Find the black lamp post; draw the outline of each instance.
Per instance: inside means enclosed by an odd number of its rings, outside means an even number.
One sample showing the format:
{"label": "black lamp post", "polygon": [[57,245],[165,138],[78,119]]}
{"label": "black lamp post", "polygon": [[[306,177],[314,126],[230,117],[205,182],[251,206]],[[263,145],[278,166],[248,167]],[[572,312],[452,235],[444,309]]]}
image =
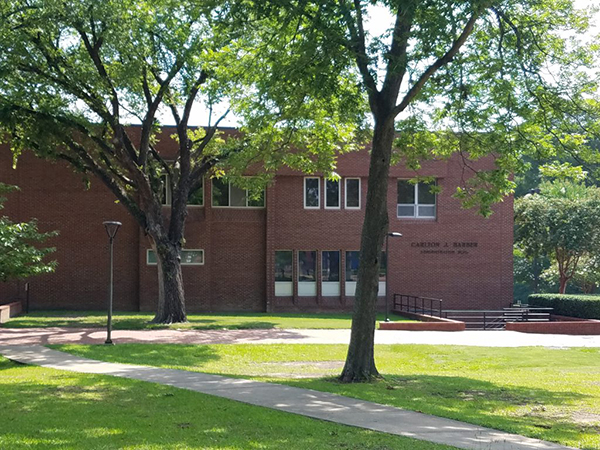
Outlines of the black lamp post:
{"label": "black lamp post", "polygon": [[402,234],[398,232],[389,232],[386,236],[386,261],[385,284],[385,322],[389,322],[389,294],[388,283],[389,275],[388,277],[390,259],[389,250],[389,237],[402,237]]}
{"label": "black lamp post", "polygon": [[112,345],[113,343],[111,339],[112,323],[113,295],[113,275],[114,271],[113,264],[113,247],[114,239],[117,233],[119,228],[122,224],[120,222],[112,221],[104,221],[103,224],[109,237],[110,249],[109,254],[110,252],[110,273],[109,296],[108,314],[107,329],[107,338],[104,344]]}

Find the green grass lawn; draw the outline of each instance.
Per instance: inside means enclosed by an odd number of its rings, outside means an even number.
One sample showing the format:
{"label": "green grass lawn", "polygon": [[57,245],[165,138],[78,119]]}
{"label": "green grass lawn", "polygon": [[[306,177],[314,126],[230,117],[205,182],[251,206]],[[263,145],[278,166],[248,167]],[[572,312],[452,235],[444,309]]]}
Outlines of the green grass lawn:
{"label": "green grass lawn", "polygon": [[299,449],[367,449],[442,450],[454,448],[326,422],[151,383],[105,376],[80,374],[37,367],[18,365],[0,357],[0,448],[13,450],[26,449],[172,449]]}
{"label": "green grass lawn", "polygon": [[[278,314],[254,313],[188,314],[188,323],[168,325],[161,325],[149,323],[155,315],[148,313],[115,312],[113,316],[113,329],[120,330],[163,329],[167,328],[176,329],[194,329],[199,330],[222,329],[268,329],[272,328],[311,329],[349,329],[351,324],[351,314],[304,314],[282,313]],[[106,327],[106,312],[92,311],[36,311],[29,314],[13,318],[2,326],[6,328],[56,327]],[[408,321],[410,320],[391,314],[391,321]],[[384,316],[380,314],[377,320],[384,320]]]}
{"label": "green grass lawn", "polygon": [[173,345],[123,344],[112,347],[68,345],[54,347],[83,356],[102,360],[174,368],[258,379],[336,393],[459,420],[586,449],[600,449],[600,349],[493,348],[445,346],[401,345],[376,346],[377,366],[385,379],[369,384],[340,384],[333,377],[340,373],[347,347],[342,345]]}

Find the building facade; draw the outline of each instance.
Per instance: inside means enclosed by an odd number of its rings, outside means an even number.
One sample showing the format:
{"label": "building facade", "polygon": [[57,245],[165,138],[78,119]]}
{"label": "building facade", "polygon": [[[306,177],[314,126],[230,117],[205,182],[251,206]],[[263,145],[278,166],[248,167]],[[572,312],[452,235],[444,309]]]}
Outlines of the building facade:
{"label": "building facade", "polygon": [[[206,179],[202,190],[189,205],[185,231],[185,249],[182,256],[187,311],[324,311],[349,310],[353,306],[361,231],[365,208],[369,155],[367,150],[340,156],[337,169],[341,179],[337,182],[283,168],[261,196],[250,195],[244,190],[217,180]],[[29,154],[22,155],[16,169],[12,169],[12,157],[7,146],[0,148],[0,181],[19,186],[21,191],[10,194],[2,213],[15,221],[25,221],[35,217],[42,231],[57,230],[61,233],[48,244],[58,248],[53,257],[59,262],[56,272],[29,280],[30,309],[102,309],[106,306],[108,275],[108,242],[102,223],[105,219],[123,222],[115,241],[115,310],[155,310],[158,287],[156,261],[145,234],[99,180],[93,180],[90,188],[86,190],[81,176],[63,163],[40,160]],[[389,239],[389,255],[384,255],[390,292],[443,299],[446,309],[489,309],[508,306],[512,300],[512,262],[513,218],[511,197],[496,206],[491,218],[483,218],[474,211],[463,209],[452,194],[463,176],[463,168],[459,158],[425,163],[419,175],[434,177],[442,192],[434,194],[426,184],[411,185],[405,181],[415,173],[401,166],[391,167],[388,191],[389,230],[402,233],[403,237]],[[0,298],[4,301],[26,298],[24,282],[0,283]],[[385,289],[385,270],[381,270],[380,297],[383,306]],[[169,208],[169,192],[164,192],[164,209]],[[164,153],[172,151],[165,135]]]}

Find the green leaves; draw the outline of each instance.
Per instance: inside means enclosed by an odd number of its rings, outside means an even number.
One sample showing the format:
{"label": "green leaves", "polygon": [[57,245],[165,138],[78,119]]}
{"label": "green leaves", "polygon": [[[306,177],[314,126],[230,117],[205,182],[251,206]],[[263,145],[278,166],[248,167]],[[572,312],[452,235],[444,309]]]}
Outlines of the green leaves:
{"label": "green leaves", "polygon": [[525,255],[531,258],[542,256],[546,256],[557,261],[557,270],[562,281],[561,286],[576,274],[583,258],[589,262],[600,254],[600,194],[600,188],[587,186],[566,180],[555,180],[557,181],[541,183],[541,194],[529,194],[515,201],[515,244],[524,251]]}

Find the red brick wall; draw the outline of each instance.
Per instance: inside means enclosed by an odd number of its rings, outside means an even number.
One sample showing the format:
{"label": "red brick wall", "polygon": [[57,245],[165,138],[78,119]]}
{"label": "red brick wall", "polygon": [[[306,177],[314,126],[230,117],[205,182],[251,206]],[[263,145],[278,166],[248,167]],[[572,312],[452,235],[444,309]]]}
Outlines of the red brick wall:
{"label": "red brick wall", "polygon": [[[93,180],[91,189],[86,191],[80,175],[76,174],[63,163],[49,163],[26,153],[20,158],[16,171],[11,168],[10,150],[5,145],[0,150],[0,181],[18,185],[21,190],[16,194],[10,194],[6,209],[1,212],[15,221],[26,221],[38,217],[40,231],[58,230],[60,234],[47,242],[48,246],[56,247],[56,252],[51,257],[59,262],[55,273],[32,278],[30,286],[30,309],[62,308],[79,309],[103,309],[107,303],[108,267],[108,239],[102,223],[106,220],[117,220],[124,223],[118,233],[115,248],[115,309],[137,309],[138,297],[138,242],[138,226],[121,205],[115,203],[113,197],[100,182]],[[14,282],[0,288],[0,296],[14,296]],[[20,282],[20,289],[16,296],[23,299],[24,293]]]}
{"label": "red brick wall", "polygon": [[[368,165],[368,151],[340,156],[338,171],[342,177],[361,177],[361,210],[344,209],[344,183],[342,183],[341,210],[323,209],[323,197],[320,210],[305,210],[303,206],[303,175],[285,168],[266,194],[267,209],[211,208],[210,182],[205,183],[205,207],[190,207],[185,233],[185,247],[203,249],[205,253],[205,265],[183,267],[187,306],[188,311],[217,310],[241,310],[350,309],[354,298],[344,296],[345,251],[358,250],[366,197]],[[115,309],[153,311],[157,295],[157,268],[146,264],[147,239],[135,222],[99,181],[94,179],[90,190],[85,190],[80,176],[63,164],[39,160],[28,154],[22,156],[17,170],[11,169],[11,156],[8,147],[0,147],[0,181],[19,185],[23,191],[11,195],[3,213],[15,220],[26,220],[37,216],[42,231],[57,229],[61,234],[50,243],[58,249],[54,257],[60,262],[56,273],[31,279],[31,305],[33,309],[52,308],[103,309],[106,303],[108,276],[108,241],[102,225],[103,220],[120,220],[123,224],[115,243]],[[437,220],[409,220],[396,218],[396,179],[412,177],[414,173],[398,166],[391,169],[388,206],[390,218],[390,230],[402,232],[404,237],[390,240],[389,292],[443,298],[445,308],[495,308],[509,305],[512,299],[512,198],[497,206],[491,219],[482,218],[473,211],[461,209],[459,202],[451,197],[462,171],[458,158],[447,162],[429,162],[420,174],[436,176],[443,191],[438,197]],[[321,297],[319,283],[317,297],[274,297],[274,250],[294,250],[294,265],[299,250],[341,250],[341,297]],[[420,242],[438,242],[453,249],[454,242],[477,242],[477,248],[467,248],[467,254],[427,254],[414,244]],[[0,283],[0,298],[7,300],[24,296],[22,284]],[[160,143],[168,152],[172,150],[166,129]]]}

